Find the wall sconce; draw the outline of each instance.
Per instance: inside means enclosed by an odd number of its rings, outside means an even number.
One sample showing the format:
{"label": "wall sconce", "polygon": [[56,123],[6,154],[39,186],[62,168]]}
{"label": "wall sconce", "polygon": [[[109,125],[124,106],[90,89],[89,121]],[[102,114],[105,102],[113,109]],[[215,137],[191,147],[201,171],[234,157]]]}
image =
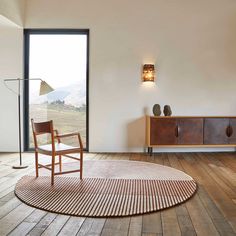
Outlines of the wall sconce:
{"label": "wall sconce", "polygon": [[155,75],[155,71],[154,64],[144,64],[143,67],[143,72],[142,76],[143,82],[148,82],[146,81],[154,82]]}

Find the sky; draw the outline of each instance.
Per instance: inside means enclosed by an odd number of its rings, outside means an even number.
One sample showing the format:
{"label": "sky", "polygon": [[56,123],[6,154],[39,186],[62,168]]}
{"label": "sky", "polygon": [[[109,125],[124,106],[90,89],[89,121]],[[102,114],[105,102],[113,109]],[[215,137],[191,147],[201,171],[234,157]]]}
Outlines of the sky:
{"label": "sky", "polygon": [[[35,35],[30,35],[29,78],[40,78],[45,81],[51,86],[55,89],[73,84],[80,84],[84,82],[84,86],[86,83],[87,41],[87,35],[62,35],[58,34],[54,35]],[[40,85],[40,81],[30,81],[30,95],[34,96],[38,93]]]}

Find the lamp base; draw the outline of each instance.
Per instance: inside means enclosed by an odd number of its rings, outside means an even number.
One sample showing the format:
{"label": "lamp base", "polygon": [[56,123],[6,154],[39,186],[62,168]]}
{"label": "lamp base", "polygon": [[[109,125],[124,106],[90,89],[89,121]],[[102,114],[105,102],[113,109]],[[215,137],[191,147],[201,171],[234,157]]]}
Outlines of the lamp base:
{"label": "lamp base", "polygon": [[23,169],[28,167],[29,166],[20,165],[16,165],[11,167],[14,169]]}

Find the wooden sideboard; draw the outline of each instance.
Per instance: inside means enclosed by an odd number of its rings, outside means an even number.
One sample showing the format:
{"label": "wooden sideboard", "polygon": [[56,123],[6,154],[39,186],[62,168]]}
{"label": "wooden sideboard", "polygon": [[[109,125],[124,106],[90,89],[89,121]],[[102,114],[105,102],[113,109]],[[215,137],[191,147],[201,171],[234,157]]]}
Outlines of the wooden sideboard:
{"label": "wooden sideboard", "polygon": [[148,151],[151,155],[153,147],[171,147],[175,146],[180,147],[236,147],[236,117],[232,116],[225,117],[217,116],[160,116],[146,116],[146,144],[148,148]]}

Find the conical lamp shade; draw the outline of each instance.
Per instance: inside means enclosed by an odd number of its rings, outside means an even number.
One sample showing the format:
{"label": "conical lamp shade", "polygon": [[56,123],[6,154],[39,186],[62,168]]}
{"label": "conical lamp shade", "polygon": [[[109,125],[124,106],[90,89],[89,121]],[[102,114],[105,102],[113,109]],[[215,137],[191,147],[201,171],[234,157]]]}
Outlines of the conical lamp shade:
{"label": "conical lamp shade", "polygon": [[53,91],[54,91],[54,89],[44,81],[41,81],[40,90],[39,96],[40,95],[44,95],[49,93]]}

